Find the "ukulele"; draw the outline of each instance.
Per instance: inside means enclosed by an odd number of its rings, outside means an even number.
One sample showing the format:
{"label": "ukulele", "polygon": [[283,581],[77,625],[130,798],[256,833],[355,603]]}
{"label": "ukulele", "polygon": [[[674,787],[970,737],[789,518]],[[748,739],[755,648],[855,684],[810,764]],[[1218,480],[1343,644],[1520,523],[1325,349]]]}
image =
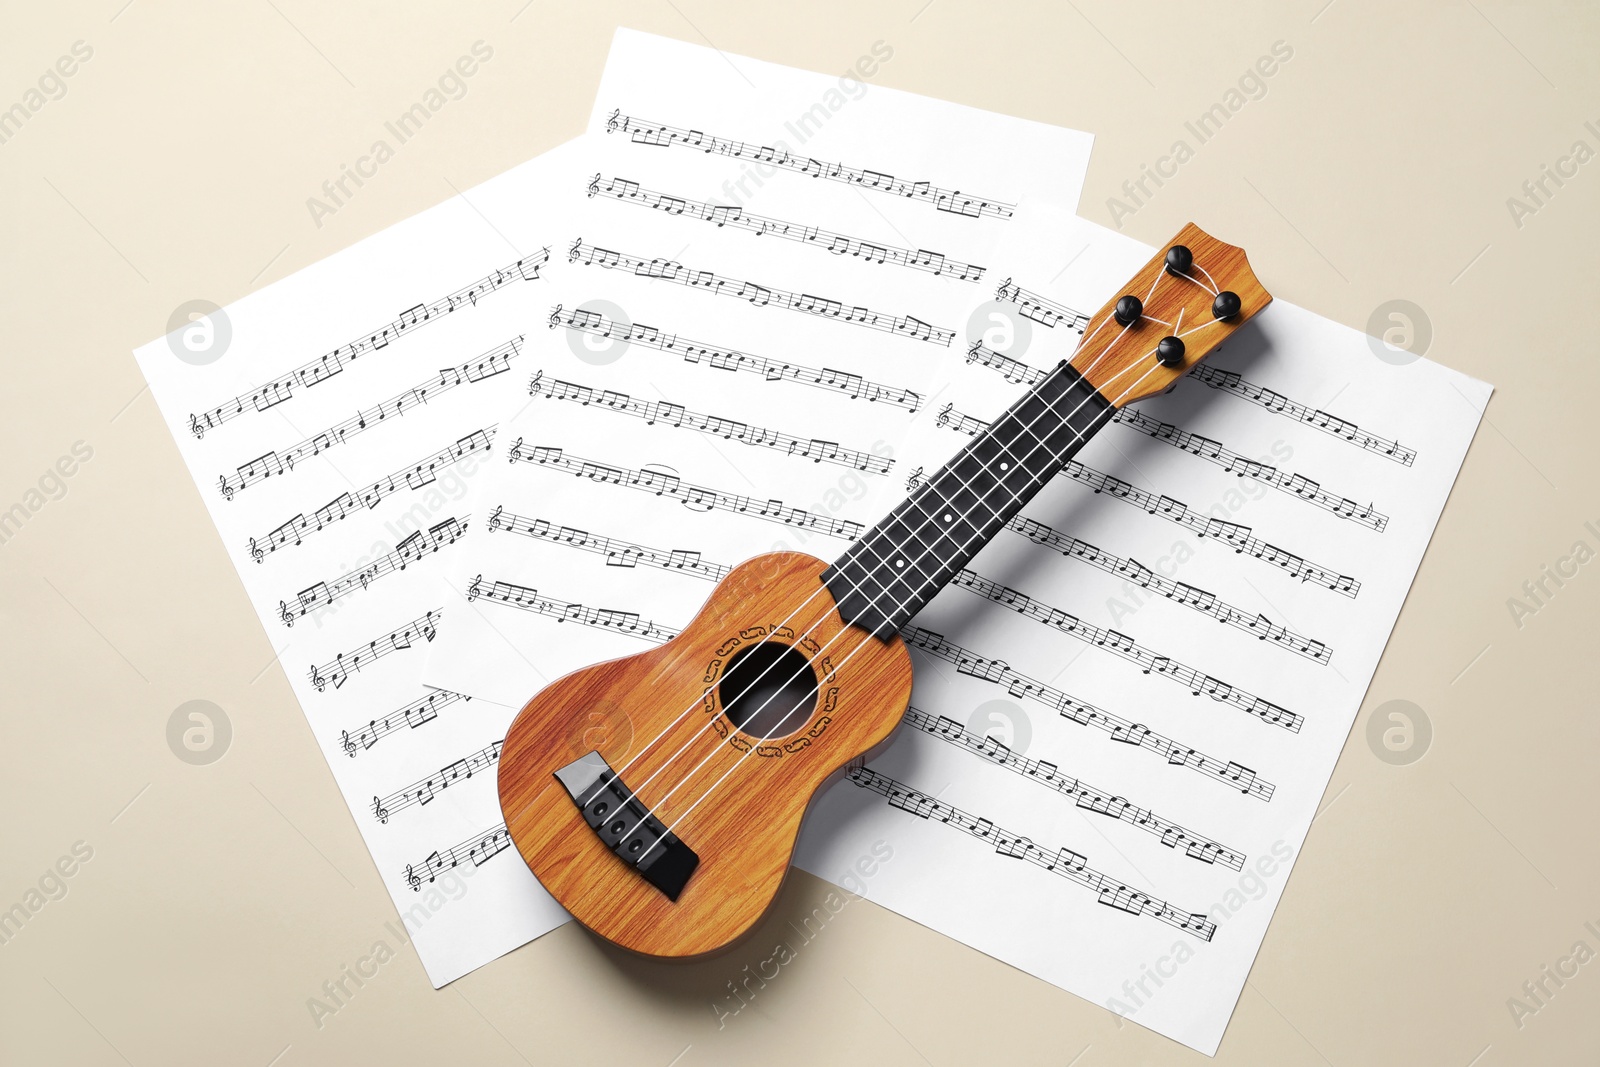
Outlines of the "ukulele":
{"label": "ukulele", "polygon": [[[683,633],[653,650],[587,667],[551,683],[520,711],[505,738],[497,777],[509,837],[540,882],[582,924],[620,946],[652,956],[693,957],[725,948],[752,929],[777,897],[808,802],[820,788],[888,742],[909,702],[913,666],[899,631],[1123,405],[1162,392],[1270,301],[1239,248],[1218,241],[1191,224],[1129,280],[1120,295],[1089,320],[1078,349],[832,564],[799,552],[766,553],[732,569]],[[598,731],[595,722],[626,720],[631,730]]]}

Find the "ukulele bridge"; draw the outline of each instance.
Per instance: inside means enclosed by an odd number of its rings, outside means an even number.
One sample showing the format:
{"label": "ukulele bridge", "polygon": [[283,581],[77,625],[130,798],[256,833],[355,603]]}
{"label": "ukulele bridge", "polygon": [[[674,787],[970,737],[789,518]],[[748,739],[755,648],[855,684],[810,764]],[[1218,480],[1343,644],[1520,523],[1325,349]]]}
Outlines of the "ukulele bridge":
{"label": "ukulele bridge", "polygon": [[579,809],[589,827],[615,855],[675,902],[698,864],[698,855],[663,825],[595,750],[589,752],[553,773]]}

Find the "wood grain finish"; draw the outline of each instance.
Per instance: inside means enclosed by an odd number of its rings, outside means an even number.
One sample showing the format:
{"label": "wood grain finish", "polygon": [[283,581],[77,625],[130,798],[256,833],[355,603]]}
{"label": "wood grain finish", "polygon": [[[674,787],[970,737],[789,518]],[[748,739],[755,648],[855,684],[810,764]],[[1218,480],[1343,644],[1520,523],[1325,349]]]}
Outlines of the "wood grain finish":
{"label": "wood grain finish", "polygon": [[[1162,247],[1087,323],[1083,343],[1070,362],[1117,408],[1163,392],[1272,300],[1250,267],[1244,250],[1214,238],[1190,222]],[[1112,318],[1117,299],[1126,294],[1138,296],[1144,305],[1144,315],[1159,322],[1139,321],[1125,331]],[[1165,368],[1154,362],[1155,345],[1161,338],[1176,332],[1186,344],[1185,358],[1180,365]],[[1187,273],[1193,281],[1165,273],[1164,256],[1174,244],[1190,248],[1195,266]],[[1213,289],[1234,292],[1241,300],[1240,314],[1224,322],[1212,315]]]}
{"label": "wood grain finish", "polygon": [[[887,740],[907,707],[912,681],[911,660],[900,638],[881,640],[843,622],[819,576],[828,564],[800,553],[774,553],[750,559],[729,573],[682,635],[651,651],[585,668],[554,682],[520,710],[505,740],[498,774],[501,803],[512,840],[542,885],[584,925],[623,947],[655,956],[692,957],[723,949],[749,930],[769,907],[783,881],[803,815],[814,793],[846,764]],[[606,849],[552,773],[590,749],[596,750],[701,860],[676,903]],[[819,665],[817,705],[807,723],[785,737],[762,742],[726,725],[713,683],[734,654],[764,639],[796,645]]]}
{"label": "wood grain finish", "polygon": [[[815,792],[844,766],[888,739],[909,703],[912,663],[898,635],[882,640],[844,621],[822,578],[827,563],[799,553],[773,553],[736,566],[681,635],[652,651],[586,668],[552,684],[521,709],[504,742],[499,769],[500,801],[513,842],[544,887],[584,925],[623,947],[655,956],[690,957],[718,951],[748,932],[771,905],[783,881],[805,810]],[[1161,392],[1270,301],[1239,248],[1217,241],[1190,223],[1121,289],[1142,299],[1146,316],[1125,329],[1112,320],[1115,298],[1091,319],[1072,365],[1105,399],[1117,405]],[[587,823],[554,772],[593,749],[657,819],[700,857],[698,865],[675,902],[612,852]],[[763,642],[793,644],[814,664],[819,690],[809,720],[782,738],[746,736],[725,717],[716,684],[737,653]],[[1166,368],[1154,359],[1158,340],[1173,333],[1186,338],[1182,363]],[[1163,255],[1175,243],[1194,253],[1190,278],[1166,274]],[[1221,321],[1213,314],[1214,289],[1238,294],[1240,313]],[[892,634],[900,620],[888,620],[879,630]]]}

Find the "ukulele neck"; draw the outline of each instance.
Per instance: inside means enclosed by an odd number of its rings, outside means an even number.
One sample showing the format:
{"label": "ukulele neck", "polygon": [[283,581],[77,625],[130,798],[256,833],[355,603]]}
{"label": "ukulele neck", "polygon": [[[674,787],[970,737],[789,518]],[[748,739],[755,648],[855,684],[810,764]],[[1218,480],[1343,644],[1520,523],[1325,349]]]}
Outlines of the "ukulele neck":
{"label": "ukulele neck", "polygon": [[1068,362],[1064,362],[983,431],[939,472],[918,485],[909,497],[841,556],[822,576],[845,620],[886,640],[908,622],[1072,457],[1114,414],[1114,406]]}
{"label": "ukulele neck", "polygon": [[1189,223],[1128,280],[1121,293],[1088,320],[1079,349],[983,431],[938,473],[914,488],[913,494],[822,573],[844,620],[888,640],[970,561],[1123,405],[1162,393],[1272,299],[1252,273],[1242,249],[1225,244]]}

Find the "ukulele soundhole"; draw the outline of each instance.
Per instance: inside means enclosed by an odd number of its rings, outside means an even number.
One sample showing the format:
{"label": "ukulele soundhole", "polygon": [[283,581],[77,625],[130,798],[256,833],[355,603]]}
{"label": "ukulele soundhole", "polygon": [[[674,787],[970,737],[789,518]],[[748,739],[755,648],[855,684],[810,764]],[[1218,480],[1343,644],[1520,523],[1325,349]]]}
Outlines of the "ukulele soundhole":
{"label": "ukulele soundhole", "polygon": [[728,720],[743,733],[761,739],[779,738],[794,733],[807,723],[816,707],[818,698],[818,679],[810,659],[797,648],[770,640],[749,645],[733,656],[718,685],[718,698]]}

